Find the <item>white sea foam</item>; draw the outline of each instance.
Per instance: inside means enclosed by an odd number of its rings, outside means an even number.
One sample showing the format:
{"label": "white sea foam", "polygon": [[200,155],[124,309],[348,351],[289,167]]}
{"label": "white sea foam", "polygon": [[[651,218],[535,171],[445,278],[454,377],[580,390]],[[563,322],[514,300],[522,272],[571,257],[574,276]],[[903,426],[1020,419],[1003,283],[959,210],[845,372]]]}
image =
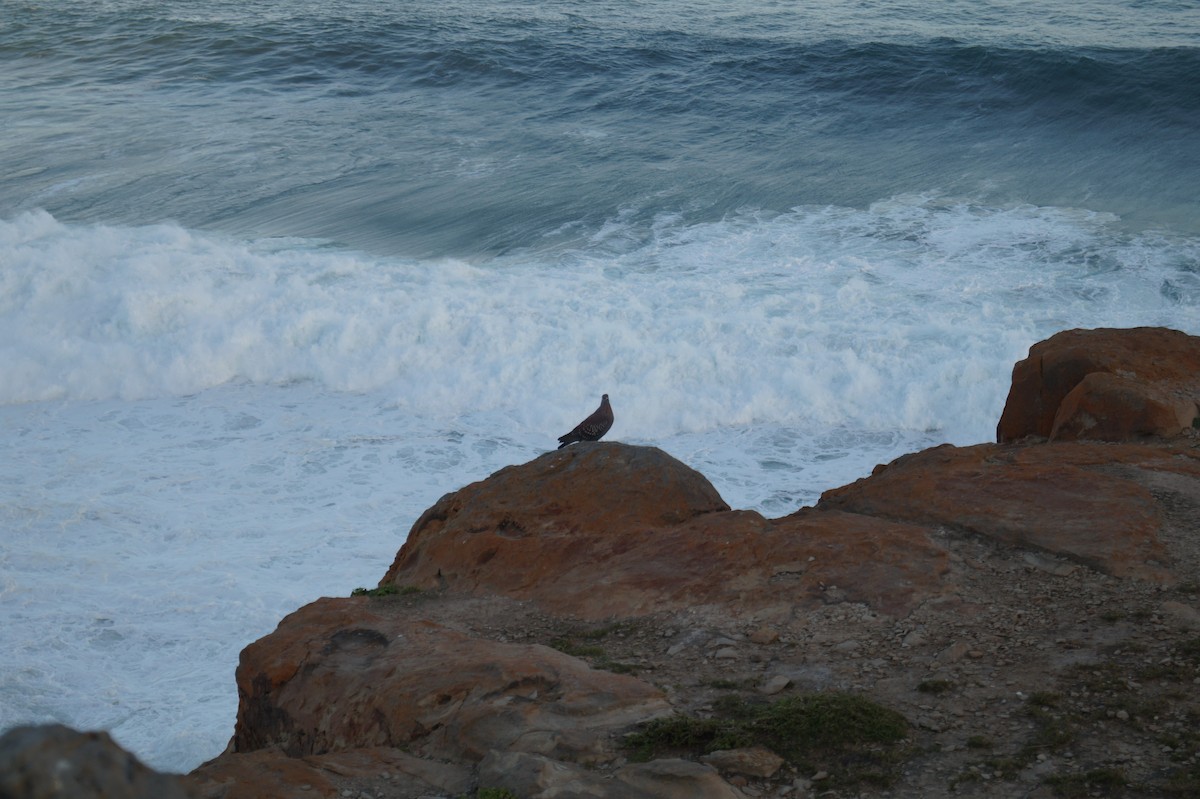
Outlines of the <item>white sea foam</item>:
{"label": "white sea foam", "polygon": [[[191,394],[238,378],[267,385],[310,379],[334,391],[387,391],[410,412],[449,418],[473,410],[510,410],[531,426],[606,389],[638,412],[624,416],[628,433],[641,436],[802,419],[883,429],[945,427],[976,434],[999,413],[1006,370],[1035,338],[1069,325],[1169,324],[1195,327],[1196,244],[1120,234],[1111,218],[1055,209],[942,206],[924,198],[901,198],[866,210],[814,209],[767,217],[750,214],[711,225],[662,226],[637,242],[557,254],[552,261],[519,255],[483,265],[405,262],[301,246],[247,245],[166,225],[138,228],[66,226],[39,212],[0,223],[0,367],[0,403],[57,399],[138,399]],[[991,391],[974,391],[978,379],[991,375]]]}
{"label": "white sea foam", "polygon": [[185,771],[219,752],[233,730],[236,653],[299,604],[378,581],[417,515],[443,493],[546,450],[608,391],[618,415],[612,438],[659,446],[706,474],[730,504],[779,516],[905,452],[939,443],[989,441],[1004,400],[1011,366],[1033,342],[1066,327],[1167,325],[1200,334],[1200,243],[1121,230],[1117,219],[1068,209],[979,207],[927,197],[901,197],[865,210],[820,207],[781,214],[746,213],[716,223],[687,226],[666,215],[647,231],[619,218],[581,250],[516,254],[484,264],[409,262],[338,251],[309,242],[239,242],[170,225],[133,228],[67,225],[39,212],[0,222],[0,525],[0,628],[0,728],[46,719],[106,729],[155,767]]}

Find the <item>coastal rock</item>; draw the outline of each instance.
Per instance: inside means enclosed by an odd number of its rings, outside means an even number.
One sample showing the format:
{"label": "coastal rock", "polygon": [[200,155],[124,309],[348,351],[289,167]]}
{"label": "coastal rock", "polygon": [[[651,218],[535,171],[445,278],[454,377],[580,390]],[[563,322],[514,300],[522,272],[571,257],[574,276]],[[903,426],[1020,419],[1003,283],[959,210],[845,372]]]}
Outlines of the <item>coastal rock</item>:
{"label": "coastal rock", "polygon": [[1146,436],[1173,436],[1192,426],[1200,412],[1200,339],[1165,328],[1066,330],[1032,346],[1028,357],[1015,365],[1009,395],[997,429],[997,442],[1008,443],[1030,436],[1068,440],[1124,441]]}
{"label": "coastal rock", "polygon": [[[1193,576],[1200,567],[1200,446],[1194,437],[1164,434],[1187,420],[1188,343],[1159,331],[1070,331],[1042,355],[1008,405],[1037,421],[1011,443],[939,447],[899,458],[860,481],[825,493],[817,506],[777,519],[730,509],[704,477],[655,448],[585,442],[507,469],[446,496],[420,518],[380,585],[404,589],[390,596],[319,600],[284,619],[275,632],[244,650],[238,673],[239,715],[231,750],[193,773],[206,799],[276,796],[455,796],[497,787],[529,799],[728,799],[812,788],[801,772],[825,786],[843,765],[836,760],[783,768],[770,750],[662,752],[648,763],[625,763],[622,740],[644,722],[675,713],[708,719],[731,696],[764,703],[771,697],[850,688],[914,720],[912,740],[934,766],[907,765],[896,795],[947,797],[945,774],[972,768],[969,740],[993,740],[997,752],[1026,752],[1030,740],[1011,720],[1030,696],[1058,696],[1056,710],[1090,720],[1109,713],[1112,691],[1177,697],[1163,706],[1163,723],[1190,730],[1200,706],[1179,700],[1200,679],[1191,663],[1198,602]],[[1135,778],[1157,786],[1199,783],[1162,759],[1161,742],[1134,724],[1088,725],[1073,755],[1099,768],[1118,742],[1137,754]],[[996,796],[1011,795],[1009,778],[995,771]],[[1159,355],[1128,368],[1155,341]]]}
{"label": "coastal rock", "polygon": [[156,772],[143,764],[133,755],[123,749],[105,732],[80,732],[61,725],[15,727],[0,737],[0,797],[16,799],[140,799],[193,799],[197,794],[190,779],[184,777]]}
{"label": "coastal rock", "polygon": [[1125,441],[1146,436],[1170,437],[1191,428],[1197,416],[1196,396],[1200,396],[1200,391],[1194,394],[1121,375],[1096,372],[1088,375],[1062,399],[1050,435],[1051,440],[1082,440]]}
{"label": "coastal rock", "polygon": [[294,758],[368,747],[401,747],[418,756],[434,752],[438,758],[477,761],[492,750],[526,751],[584,761],[604,757],[607,732],[667,712],[668,705],[659,690],[633,677],[590,669],[584,662],[545,646],[508,644],[477,639],[426,620],[381,611],[366,598],[321,599],[284,618],[275,632],[244,649],[237,672],[239,708],[232,750],[243,753],[274,747]]}
{"label": "coastal rock", "polygon": [[981,534],[1004,544],[1055,553],[1109,574],[1158,581],[1170,580],[1159,535],[1164,522],[1163,510],[1155,496],[1158,484],[1168,477],[1200,492],[1200,464],[1192,447],[1120,445],[1078,442],[1034,446],[982,444],[970,447],[943,446],[902,457],[870,476],[822,495],[818,508],[880,516],[912,523],[950,527]]}
{"label": "coastal rock", "polygon": [[657,449],[613,443],[580,444],[505,470],[443,498],[417,522],[381,585],[499,594],[533,601],[548,611],[593,619],[634,616],[674,608],[712,606],[745,611],[827,601],[823,585],[846,585],[846,597],[895,615],[943,589],[940,581],[947,568],[945,554],[922,527],[846,514],[817,514],[805,511],[771,521],[752,511],[731,511],[704,477]]}

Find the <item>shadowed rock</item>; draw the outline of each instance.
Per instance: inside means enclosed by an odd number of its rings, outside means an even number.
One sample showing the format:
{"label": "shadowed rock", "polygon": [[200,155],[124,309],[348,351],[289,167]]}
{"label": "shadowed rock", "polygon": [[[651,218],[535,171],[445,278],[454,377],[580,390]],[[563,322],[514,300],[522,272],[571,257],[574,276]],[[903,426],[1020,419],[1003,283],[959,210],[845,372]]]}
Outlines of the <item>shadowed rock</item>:
{"label": "shadowed rock", "polygon": [[170,799],[189,799],[196,795],[189,780],[184,777],[158,773],[118,746],[106,732],[79,732],[61,725],[15,727],[0,737],[0,796],[4,799]]}

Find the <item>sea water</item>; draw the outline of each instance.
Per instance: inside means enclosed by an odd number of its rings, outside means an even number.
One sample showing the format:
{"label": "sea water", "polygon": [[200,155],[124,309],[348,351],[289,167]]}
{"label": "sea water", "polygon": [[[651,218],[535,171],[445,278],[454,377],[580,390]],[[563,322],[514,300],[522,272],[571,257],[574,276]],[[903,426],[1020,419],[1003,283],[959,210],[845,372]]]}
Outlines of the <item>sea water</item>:
{"label": "sea water", "polygon": [[51,721],[106,730],[155,768],[185,771],[220,752],[233,731],[237,653],[301,604],[378,582],[419,514],[446,492],[547,451],[608,392],[617,417],[608,439],[659,447],[703,473],[731,505],[781,517],[908,451],[993,440],[1013,364],[1038,340],[1071,327],[1165,325],[1200,335],[1200,19],[1191,3],[1165,0],[858,2],[311,2],[83,0],[70,4],[0,1],[0,728]]}

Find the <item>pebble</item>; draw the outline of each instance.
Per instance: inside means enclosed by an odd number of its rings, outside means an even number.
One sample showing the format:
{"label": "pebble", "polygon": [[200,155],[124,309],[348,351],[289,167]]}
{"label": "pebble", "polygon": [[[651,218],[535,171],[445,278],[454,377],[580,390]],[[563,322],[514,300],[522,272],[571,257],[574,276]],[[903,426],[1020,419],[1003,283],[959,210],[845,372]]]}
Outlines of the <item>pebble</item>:
{"label": "pebble", "polygon": [[1040,570],[1056,576],[1068,576],[1074,573],[1078,567],[1073,565],[1061,562],[1048,557],[1033,553],[1027,552],[1023,557],[1025,563]]}
{"label": "pebble", "polygon": [[762,627],[752,633],[749,637],[750,641],[756,644],[762,645],[766,645],[774,643],[778,641],[780,637],[779,631],[773,628],[767,627]]}
{"label": "pebble", "polygon": [[775,675],[763,683],[760,688],[760,692],[766,695],[772,695],[778,693],[788,687],[791,683],[791,679],[784,675]]}
{"label": "pebble", "polygon": [[713,656],[717,659],[734,659],[738,658],[738,651],[733,647],[726,647],[718,650]]}
{"label": "pebble", "polygon": [[960,641],[953,644],[938,654],[936,660],[943,662],[954,662],[959,660],[967,653],[970,648],[966,642]]}

